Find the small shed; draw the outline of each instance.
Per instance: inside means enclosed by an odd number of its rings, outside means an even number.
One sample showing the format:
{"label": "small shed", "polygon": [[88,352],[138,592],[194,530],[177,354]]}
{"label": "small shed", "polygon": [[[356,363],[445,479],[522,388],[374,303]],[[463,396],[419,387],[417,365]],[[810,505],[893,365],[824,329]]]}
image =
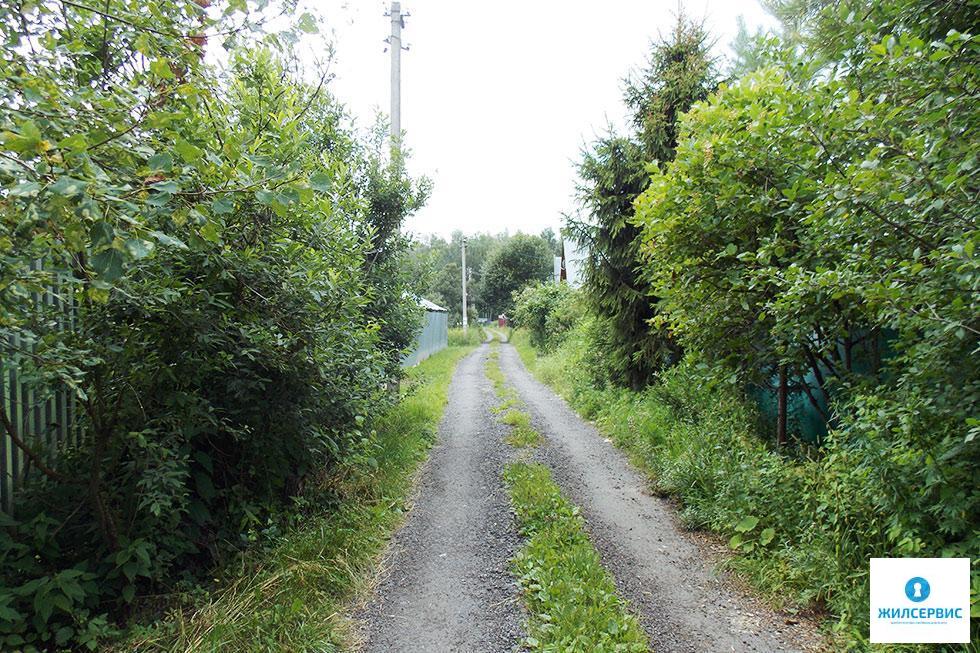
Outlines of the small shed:
{"label": "small shed", "polygon": [[413,349],[402,361],[402,368],[412,367],[418,364],[433,354],[445,348],[448,342],[448,310],[424,298],[419,298],[419,305],[424,309],[425,313],[422,329],[417,338]]}

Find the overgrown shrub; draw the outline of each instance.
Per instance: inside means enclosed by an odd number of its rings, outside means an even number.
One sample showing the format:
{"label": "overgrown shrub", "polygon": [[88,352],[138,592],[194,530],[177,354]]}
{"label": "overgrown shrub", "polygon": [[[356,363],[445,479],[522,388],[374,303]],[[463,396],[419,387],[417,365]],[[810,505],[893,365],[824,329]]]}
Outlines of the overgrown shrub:
{"label": "overgrown shrub", "polygon": [[[244,16],[247,5],[233,2],[222,15],[190,0],[157,0],[140,4],[112,0],[94,9],[45,2],[0,8],[3,41],[0,193],[0,340],[5,346],[3,365],[42,393],[58,387],[73,397],[80,440],[51,451],[43,432],[27,433],[20,447],[33,464],[12,516],[3,517],[0,536],[0,649],[94,648],[127,620],[155,608],[160,594],[195,580],[234,550],[279,532],[309,473],[331,467],[350,454],[386,401],[385,387],[419,311],[411,297],[411,271],[398,265],[406,249],[398,226],[425,194],[375,143],[359,141],[324,86],[301,83],[292,69],[289,45],[317,25],[309,14],[267,40],[249,27],[270,15]],[[227,69],[213,69],[201,55],[208,35],[220,35],[230,53]],[[73,307],[71,327],[61,306],[36,302],[31,295],[48,291]]]}
{"label": "overgrown shrub", "polygon": [[449,328],[447,336],[447,342],[449,347],[458,346],[472,346],[481,344],[485,339],[485,334],[483,328],[477,325],[469,326],[466,331],[461,328]]}
{"label": "overgrown shrub", "polygon": [[550,349],[560,343],[565,334],[576,322],[581,312],[579,295],[566,283],[544,282],[529,286],[514,294],[514,305],[513,326],[528,330],[533,346],[543,349]]}
{"label": "overgrown shrub", "polygon": [[[682,344],[734,384],[768,384],[781,369],[797,390],[830,399],[828,442],[813,465],[801,467],[799,482],[811,504],[796,506],[817,515],[811,528],[798,527],[791,568],[812,574],[812,591],[845,619],[864,623],[863,595],[843,589],[846,581],[864,588],[869,556],[961,556],[979,546],[980,493],[975,484],[980,456],[975,417],[980,406],[980,375],[977,364],[979,265],[977,256],[976,157],[969,139],[980,119],[976,103],[967,98],[976,82],[977,35],[950,30],[943,40],[925,41],[915,24],[895,23],[893,33],[864,34],[868,48],[848,53],[849,66],[837,76],[805,67],[767,68],[718,93],[686,116],[676,159],[665,171],[656,173],[636,212],[646,231],[646,274],[660,300],[661,319],[678,335]],[[832,575],[794,559],[808,543],[810,563],[819,551]]]}

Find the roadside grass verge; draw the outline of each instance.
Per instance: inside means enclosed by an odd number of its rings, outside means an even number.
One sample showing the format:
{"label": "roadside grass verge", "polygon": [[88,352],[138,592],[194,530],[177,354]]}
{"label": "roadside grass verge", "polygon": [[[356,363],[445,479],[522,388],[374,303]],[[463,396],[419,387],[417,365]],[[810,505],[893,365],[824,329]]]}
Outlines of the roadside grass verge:
{"label": "roadside grass verge", "polygon": [[470,326],[465,333],[462,328],[454,328],[448,329],[447,341],[449,347],[468,346],[478,346],[486,340],[486,334],[483,328],[479,326]]}
{"label": "roadside grass verge", "polygon": [[635,616],[629,613],[625,602],[617,596],[612,579],[602,566],[599,557],[584,529],[584,522],[576,507],[563,497],[546,467],[540,464],[518,462],[508,466],[504,476],[522,535],[529,539],[513,561],[513,568],[520,582],[528,615],[526,644],[531,650],[544,651],[644,652],[649,649],[646,637]]}
{"label": "roadside grass verge", "polygon": [[298,502],[297,525],[267,547],[246,552],[239,561],[221,572],[210,592],[199,590],[171,598],[174,605],[165,621],[137,630],[117,651],[166,652],[257,651],[325,652],[349,650],[353,634],[344,613],[351,600],[373,577],[377,558],[406,510],[405,499],[411,489],[415,471],[428,453],[446,402],[449,383],[458,360],[473,348],[451,346],[409,371],[402,398],[362,440],[362,450],[346,464],[319,479]]}

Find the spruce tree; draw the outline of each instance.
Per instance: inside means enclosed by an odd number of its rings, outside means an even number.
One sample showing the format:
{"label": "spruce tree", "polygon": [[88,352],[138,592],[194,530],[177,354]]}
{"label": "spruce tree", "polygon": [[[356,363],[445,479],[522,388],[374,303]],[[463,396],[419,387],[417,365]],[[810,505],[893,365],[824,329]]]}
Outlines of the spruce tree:
{"label": "spruce tree", "polygon": [[636,388],[644,386],[657,371],[677,360],[680,352],[670,333],[656,325],[656,299],[639,273],[639,229],[633,225],[633,202],[648,184],[647,165],[653,162],[661,166],[673,159],[676,145],[678,117],[689,109],[692,104],[706,98],[717,86],[717,73],[710,53],[708,36],[702,26],[681,16],[670,35],[653,44],[647,66],[626,81],[624,100],[630,112],[632,133],[624,137],[611,133],[588,147],[580,163],[578,198],[587,216],[582,219],[570,219],[567,225],[571,235],[589,250],[584,285],[591,309],[598,321],[596,332],[609,356],[608,377],[612,382]]}

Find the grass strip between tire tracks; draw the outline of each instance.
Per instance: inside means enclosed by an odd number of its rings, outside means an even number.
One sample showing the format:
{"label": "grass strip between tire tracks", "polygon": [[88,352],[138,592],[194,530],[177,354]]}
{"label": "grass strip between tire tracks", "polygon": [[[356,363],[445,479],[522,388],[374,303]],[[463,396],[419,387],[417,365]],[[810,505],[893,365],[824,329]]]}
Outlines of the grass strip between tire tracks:
{"label": "grass strip between tire tracks", "polygon": [[514,389],[506,385],[505,379],[499,364],[499,347],[495,342],[485,364],[485,373],[491,381],[496,394],[502,403],[492,408],[495,413],[504,413],[500,418],[501,422],[512,427],[505,441],[510,445],[516,447],[538,446],[541,442],[541,436],[531,425],[529,415],[520,409],[521,403]]}
{"label": "grass strip between tire tracks", "polygon": [[543,651],[639,652],[648,650],[647,639],[636,617],[628,611],[626,602],[618,597],[611,577],[602,566],[599,556],[584,530],[584,522],[577,508],[564,497],[545,466],[536,463],[516,462],[508,466],[504,476],[521,532],[528,540],[512,563],[521,586],[528,615],[526,646],[532,650]]}

